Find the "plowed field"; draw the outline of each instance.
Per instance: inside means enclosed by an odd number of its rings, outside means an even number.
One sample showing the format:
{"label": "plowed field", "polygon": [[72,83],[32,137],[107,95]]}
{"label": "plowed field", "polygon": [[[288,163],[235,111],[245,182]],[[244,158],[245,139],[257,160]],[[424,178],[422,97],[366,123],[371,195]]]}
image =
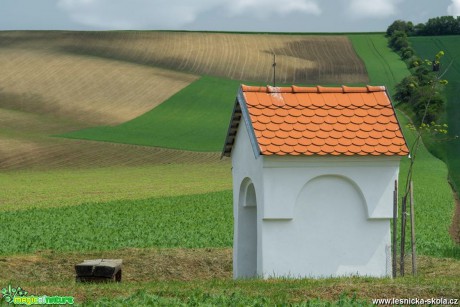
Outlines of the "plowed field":
{"label": "plowed field", "polygon": [[277,81],[283,83],[344,83],[367,82],[368,78],[364,64],[357,56],[347,36],[283,35],[168,32],[146,31],[125,31],[123,32],[21,32],[0,34],[0,40],[5,41],[1,44],[9,48],[42,50],[48,54],[59,55],[69,57],[77,55],[137,64],[160,67],[202,75],[220,76],[238,80],[271,82],[273,53],[277,54]]}
{"label": "plowed field", "polygon": [[217,154],[186,153],[136,146],[60,139],[49,136],[96,126],[111,126],[126,122],[143,114],[160,104],[202,75],[222,76],[231,79],[259,82],[263,85],[272,81],[272,54],[277,53],[277,83],[348,83],[369,81],[365,67],[354,51],[349,39],[345,36],[281,35],[136,31],[106,32],[26,31],[0,32],[0,170],[32,168],[88,167],[118,165],[139,165],[143,163],[202,162],[208,159],[217,160]]}

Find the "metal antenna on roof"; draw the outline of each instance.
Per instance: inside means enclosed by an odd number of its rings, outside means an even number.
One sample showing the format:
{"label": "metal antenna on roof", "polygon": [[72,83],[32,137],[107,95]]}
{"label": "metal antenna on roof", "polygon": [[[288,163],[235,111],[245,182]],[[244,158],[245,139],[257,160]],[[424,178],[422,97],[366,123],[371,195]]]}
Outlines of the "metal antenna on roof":
{"label": "metal antenna on roof", "polygon": [[276,55],[277,54],[273,53],[273,65],[272,63],[273,71],[273,87],[276,87]]}

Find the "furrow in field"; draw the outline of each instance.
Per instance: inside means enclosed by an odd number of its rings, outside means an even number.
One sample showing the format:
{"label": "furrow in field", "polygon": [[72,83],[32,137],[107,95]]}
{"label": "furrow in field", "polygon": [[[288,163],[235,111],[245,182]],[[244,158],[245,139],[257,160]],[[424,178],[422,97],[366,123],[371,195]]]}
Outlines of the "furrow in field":
{"label": "furrow in field", "polygon": [[150,68],[132,64],[77,56],[62,55],[58,56],[40,51],[34,51],[13,49],[5,50],[0,49],[0,82],[1,86],[0,95],[0,107],[45,114],[52,114],[86,123],[87,125],[102,124],[117,124],[134,118],[150,110],[193,81],[197,78],[192,75],[169,71],[157,68]]}
{"label": "furrow in field", "polygon": [[0,137],[0,148],[8,148],[8,151],[0,150],[0,171],[9,171],[23,169],[35,169],[76,168],[85,168],[115,166],[133,166],[176,163],[206,163],[219,162],[220,153],[205,153],[184,151],[160,148],[112,143],[78,140],[56,139],[34,141],[30,140],[12,139]]}
{"label": "furrow in field", "polygon": [[[270,82],[272,77],[271,70],[271,55],[274,51],[278,57],[278,73],[280,81],[286,83],[346,83],[366,80],[365,69],[354,53],[347,52],[351,46],[346,37],[336,36],[323,37],[304,35],[273,35],[253,34],[153,32],[100,32],[95,34],[64,32],[47,36],[37,33],[35,38],[31,33],[24,34],[27,38],[10,43],[9,47],[24,47],[28,41],[34,41],[28,48],[38,48],[50,52],[75,55],[82,55],[144,65],[155,66],[198,74],[207,74],[235,79],[238,78],[249,81]],[[356,72],[353,67],[346,74],[342,73],[344,59],[349,63],[358,63],[362,69]],[[316,73],[291,73],[297,69],[309,71],[319,66],[322,71],[321,75]],[[241,49],[243,45],[250,51],[243,58]],[[333,50],[340,57],[328,55],[328,50]],[[21,31],[15,35],[21,36]],[[213,52],[207,52],[211,47]],[[312,49],[319,49],[312,53]]]}

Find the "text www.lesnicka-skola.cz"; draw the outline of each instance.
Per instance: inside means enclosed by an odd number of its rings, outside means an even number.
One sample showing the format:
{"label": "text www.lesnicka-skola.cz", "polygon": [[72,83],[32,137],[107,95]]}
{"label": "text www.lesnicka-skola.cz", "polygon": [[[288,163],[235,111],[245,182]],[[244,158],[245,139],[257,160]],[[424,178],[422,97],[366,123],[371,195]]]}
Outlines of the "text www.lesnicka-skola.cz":
{"label": "text www.lesnicka-skola.cz", "polygon": [[398,298],[378,299],[372,299],[372,303],[376,305],[459,305],[459,299],[444,298],[443,297],[439,298],[430,298],[426,299],[420,298]]}

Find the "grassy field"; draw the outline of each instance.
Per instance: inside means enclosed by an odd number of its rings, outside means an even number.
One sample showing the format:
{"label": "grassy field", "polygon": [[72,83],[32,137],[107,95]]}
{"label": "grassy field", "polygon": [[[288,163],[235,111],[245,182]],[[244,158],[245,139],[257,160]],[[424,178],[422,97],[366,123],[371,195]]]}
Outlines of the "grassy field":
{"label": "grassy field", "polygon": [[240,82],[226,79],[204,76],[175,95],[156,108],[135,119],[114,127],[96,127],[69,133],[61,135],[65,137],[142,145],[162,147],[196,151],[220,151],[223,146],[235,99]]}
{"label": "grassy field", "polygon": [[[445,52],[445,56],[442,60],[442,69],[449,67],[443,78],[447,79],[449,82],[445,89],[445,94],[447,98],[447,103],[444,121],[449,124],[449,135],[453,137],[460,134],[460,123],[459,119],[460,115],[459,101],[460,93],[460,36],[440,36],[436,37],[411,37],[410,41],[419,56],[423,59],[431,59],[441,50]],[[432,144],[431,149],[439,156],[445,160],[450,170],[449,175],[458,192],[460,187],[460,139],[450,141]]]}
{"label": "grassy field", "polygon": [[[448,172],[446,165],[440,160],[435,157],[422,144],[417,154],[414,171],[414,176],[413,180],[414,184],[415,220],[417,239],[417,249],[419,253],[426,255],[431,255],[439,257],[455,257],[460,259],[460,249],[455,243],[449,233],[449,228],[451,227],[455,204],[451,188],[447,180]],[[401,193],[406,181],[407,172],[409,165],[409,159],[403,158],[400,166],[399,188]],[[404,134],[410,146],[415,139],[415,133],[406,128]],[[410,122],[402,113],[398,112],[398,117],[400,124],[404,127]],[[409,251],[409,236],[408,235],[406,247]]]}
{"label": "grassy field", "polygon": [[371,84],[376,85],[385,85],[389,91],[390,95],[394,94],[394,86],[402,79],[410,74],[405,64],[396,53],[392,52],[390,48],[387,45],[387,40],[383,34],[364,34],[362,35],[348,35],[349,39],[352,41],[355,51],[365,64]]}
{"label": "grassy field", "polygon": [[[419,276],[393,279],[364,277],[290,280],[232,280],[232,231],[231,166],[228,159],[219,162],[219,152],[202,153],[116,143],[49,137],[76,131],[92,138],[99,133],[110,141],[131,142],[138,136],[145,143],[156,134],[161,146],[216,151],[221,149],[239,81],[210,77],[200,78],[151,111],[123,124],[118,124],[108,112],[103,125],[117,123],[114,127],[83,129],[98,123],[58,112],[49,115],[47,110],[19,107],[21,100],[0,107],[0,186],[0,223],[4,231],[0,232],[0,288],[8,285],[19,286],[36,295],[73,295],[79,304],[99,306],[150,305],[234,305],[255,306],[291,303],[313,306],[348,305],[369,305],[372,298],[389,297],[460,297],[458,278],[460,269],[457,250],[448,234],[454,203],[446,180],[447,172],[445,165],[422,148],[416,164],[415,177],[416,226],[419,256]],[[211,51],[183,45],[192,41],[159,43],[161,39],[149,41],[153,36],[166,40],[166,33],[135,32],[132,39],[128,32],[112,33],[21,33],[21,40],[10,33],[1,33],[0,52],[13,48],[25,51],[32,40],[40,52],[98,61],[113,61],[145,68],[156,65],[198,73],[217,63],[210,55]],[[383,35],[350,35],[353,46],[367,67],[372,84],[383,84],[392,89],[397,79],[408,73],[400,60],[384,47]],[[73,266],[82,259],[120,258],[124,260],[123,282],[119,284],[75,284]],[[230,50],[245,50],[246,54],[257,50],[261,63],[270,58],[270,53],[263,57],[266,42],[281,36],[247,36],[247,44],[261,44],[256,50],[237,48],[236,36],[214,34],[195,40],[201,44],[218,40],[235,49],[221,50],[222,64],[229,76],[239,80],[240,74],[228,64],[243,58],[242,53],[232,54]],[[160,58],[156,63],[144,52],[153,45],[174,47],[170,59]],[[294,44],[297,36],[279,39],[278,49],[289,45],[292,51],[309,47],[307,40]],[[300,53],[295,56],[285,49],[285,57],[293,57],[292,62],[301,65],[304,56]],[[407,138],[412,139],[403,114],[397,113]],[[111,46],[121,37],[128,42],[116,51]],[[404,158],[401,164],[401,183],[409,161]],[[316,36],[319,46],[331,46],[329,41]],[[352,83],[342,76],[339,83]],[[351,66],[351,74],[357,74],[356,67]],[[246,74],[251,70],[237,66]],[[149,129],[155,133],[138,134]],[[253,43],[254,37],[262,37]]]}
{"label": "grassy field", "polygon": [[[373,298],[405,298],[409,297],[430,298],[435,297],[456,298],[460,296],[458,284],[459,261],[451,259],[435,259],[428,257],[419,257],[419,273],[417,277],[409,276],[397,279],[358,277],[290,280],[284,279],[258,280],[232,280],[232,262],[231,249],[225,248],[186,249],[175,248],[173,249],[127,248],[114,251],[96,252],[57,252],[46,250],[23,256],[0,256],[0,262],[6,262],[10,264],[5,270],[0,271],[0,285],[7,285],[10,281],[14,287],[20,286],[35,295],[53,295],[74,296],[77,303],[84,305],[111,306],[141,305],[181,305],[214,305],[258,306],[290,303],[305,306],[368,306]],[[74,282],[73,265],[84,259],[101,258],[123,258],[123,278],[121,284],[79,284]],[[13,281],[10,276],[15,276]]]}
{"label": "grassy field", "polygon": [[[228,161],[214,162],[208,158],[208,160],[198,163],[191,161],[179,163],[175,162],[171,163],[152,165],[145,163],[141,166],[121,166],[66,169],[38,170],[28,170],[0,172],[0,181],[2,188],[0,192],[0,213],[11,211],[21,211],[26,212],[31,209],[47,209],[61,207],[75,206],[85,203],[103,203],[118,200],[129,202],[130,200],[165,197],[171,197],[227,190],[231,189],[231,177],[230,170],[231,166]],[[174,157],[174,153],[169,152],[170,156]],[[176,159],[181,160],[180,156]]]}
{"label": "grassy field", "polygon": [[[46,174],[21,173],[12,175],[13,181],[4,180],[8,183],[0,221],[5,230],[0,235],[1,243],[0,254],[17,254],[32,253],[38,250],[70,251],[105,250],[129,247],[232,247],[232,199],[230,190],[230,171],[228,165],[182,165],[168,165],[133,169],[129,173],[125,170],[105,170],[79,171],[74,174],[57,171]],[[417,237],[419,254],[436,256],[452,256],[454,245],[448,231],[452,219],[453,203],[450,188],[446,180],[447,170],[444,164],[429,154],[425,148],[421,148],[417,160],[414,180],[415,190]],[[405,158],[402,163],[400,181],[403,182],[409,161]],[[20,225],[22,221],[41,221],[25,225],[20,230],[14,225]],[[407,134],[409,141],[414,140],[411,135]],[[111,178],[110,174],[117,174],[116,178]],[[201,191],[209,193],[193,195]],[[117,238],[110,241],[112,234]]]}
{"label": "grassy field", "polygon": [[[156,247],[160,248],[171,247],[192,248],[215,247],[231,247],[233,238],[232,197],[231,191],[204,194],[132,200],[132,201],[121,200],[104,203],[89,203],[68,207],[54,208],[32,209],[21,211],[2,212],[0,219],[3,229],[1,237],[0,255],[33,253],[39,250],[68,251],[101,251],[133,247],[139,248]],[[21,225],[20,231],[16,225]]]}

